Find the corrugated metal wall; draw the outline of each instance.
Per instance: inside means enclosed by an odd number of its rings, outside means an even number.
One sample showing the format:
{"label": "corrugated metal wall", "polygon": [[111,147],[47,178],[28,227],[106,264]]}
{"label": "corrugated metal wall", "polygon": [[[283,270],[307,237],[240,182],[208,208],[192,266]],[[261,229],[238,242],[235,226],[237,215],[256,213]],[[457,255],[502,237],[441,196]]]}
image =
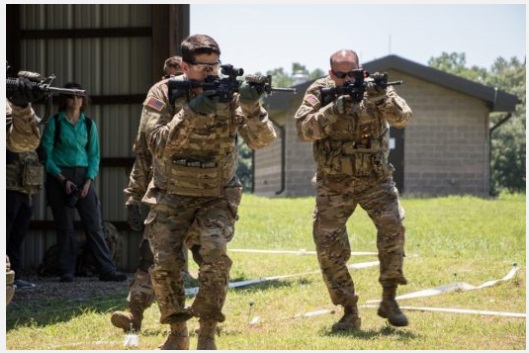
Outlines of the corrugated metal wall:
{"label": "corrugated metal wall", "polygon": [[[152,5],[20,5],[20,30],[25,33],[20,44],[20,68],[39,72],[44,75],[55,74],[57,78],[53,85],[60,87],[66,82],[75,81],[82,84],[89,95],[102,97],[121,95],[120,104],[109,102],[92,104],[86,114],[95,120],[99,134],[101,149],[101,158],[115,158],[134,157],[131,148],[136,134],[140,116],[141,102],[127,103],[127,96],[144,95],[152,84],[152,38],[133,31],[139,28],[144,29],[152,26]],[[126,221],[123,191],[128,181],[129,168],[120,166],[101,166],[95,185],[102,205],[103,220]],[[32,229],[25,242],[23,250],[24,268],[31,271],[40,263],[46,249],[55,243],[55,232]],[[121,267],[132,271],[137,264],[137,250],[140,234],[130,234],[126,231],[120,231],[128,240],[122,251]],[[43,190],[34,200],[34,221],[49,221],[54,219],[45,204],[45,194]],[[45,115],[44,106],[36,107],[39,116]],[[125,32],[115,35],[118,28],[123,28]],[[127,37],[127,30],[132,30],[133,34]],[[39,31],[40,35],[27,35]],[[159,64],[161,72],[163,62]],[[65,36],[65,29],[69,35]]]}

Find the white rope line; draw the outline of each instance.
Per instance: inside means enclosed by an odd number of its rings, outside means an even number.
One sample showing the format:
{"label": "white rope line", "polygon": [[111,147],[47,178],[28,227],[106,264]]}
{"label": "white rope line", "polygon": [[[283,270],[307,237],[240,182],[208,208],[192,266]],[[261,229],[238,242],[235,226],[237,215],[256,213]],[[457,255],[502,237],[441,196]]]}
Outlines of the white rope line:
{"label": "white rope line", "polygon": [[[279,254],[285,254],[306,255],[315,255],[317,251],[307,251],[306,249],[294,250],[271,250],[251,249],[227,249],[232,252],[251,253],[256,253]],[[372,255],[378,255],[378,252],[351,252],[351,256]]]}
{"label": "white rope line", "polygon": [[[313,271],[295,274],[274,276],[247,280],[243,281],[233,282],[229,283],[228,288],[234,288],[247,286],[266,282],[271,281],[289,278],[298,277],[315,274],[321,273],[321,270]],[[347,268],[352,269],[360,269],[372,267],[379,265],[379,261],[373,261],[371,262],[355,263],[347,265]],[[197,294],[199,287],[194,287],[192,288],[186,288],[184,293],[188,296],[192,296]]]}
{"label": "white rope line", "polygon": [[[399,300],[415,298],[437,295],[448,292],[457,291],[468,291],[480,289],[492,286],[502,281],[507,281],[513,278],[517,274],[518,268],[515,264],[513,267],[503,278],[495,280],[488,281],[478,286],[474,286],[467,283],[461,282],[450,284],[428,289],[410,293],[398,296],[395,299]],[[376,300],[370,300],[365,303],[376,303],[380,302],[380,298]]]}

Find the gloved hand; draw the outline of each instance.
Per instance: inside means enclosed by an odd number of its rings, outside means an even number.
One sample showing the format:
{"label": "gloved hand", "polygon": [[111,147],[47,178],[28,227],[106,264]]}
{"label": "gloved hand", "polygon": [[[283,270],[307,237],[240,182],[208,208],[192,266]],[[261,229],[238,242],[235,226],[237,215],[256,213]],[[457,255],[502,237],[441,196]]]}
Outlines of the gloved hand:
{"label": "gloved hand", "polygon": [[352,103],[350,97],[347,95],[343,95],[338,97],[335,101],[327,105],[321,109],[322,115],[328,118],[331,117],[335,117],[338,115],[344,115],[352,113]]}
{"label": "gloved hand", "polygon": [[386,84],[388,80],[388,76],[387,73],[380,73],[376,72],[368,77],[374,80],[367,82],[366,91],[369,98],[377,98],[379,99],[385,95],[386,91]]}
{"label": "gloved hand", "polygon": [[127,205],[127,222],[131,230],[139,232],[143,230],[143,226],[144,224],[140,211],[140,207],[141,206],[132,204],[133,205]]}
{"label": "gloved hand", "polygon": [[262,93],[263,92],[259,92],[257,88],[249,84],[249,83],[245,81],[241,85],[239,89],[239,95],[240,95],[239,99],[242,104],[252,104],[260,100]]}
{"label": "gloved hand", "polygon": [[45,96],[45,92],[40,89],[35,83],[30,82],[27,78],[23,77],[19,77],[17,80],[17,88],[9,99],[10,102],[17,106],[26,107],[29,103],[37,101],[41,99]]}
{"label": "gloved hand", "polygon": [[210,97],[217,93],[213,90],[208,90],[210,91],[205,91],[190,101],[189,104],[190,108],[197,114],[206,115],[214,114],[216,111],[216,104]]}

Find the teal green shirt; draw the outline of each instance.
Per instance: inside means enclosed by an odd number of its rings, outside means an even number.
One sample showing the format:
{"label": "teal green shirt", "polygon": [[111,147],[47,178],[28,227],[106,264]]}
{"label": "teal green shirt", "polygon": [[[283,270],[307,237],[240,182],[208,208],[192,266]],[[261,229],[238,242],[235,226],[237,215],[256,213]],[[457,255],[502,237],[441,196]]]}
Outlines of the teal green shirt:
{"label": "teal green shirt", "polygon": [[69,122],[64,113],[64,111],[60,111],[58,118],[60,125],[60,141],[54,144],[56,124],[53,116],[49,119],[45,127],[42,137],[42,143],[47,155],[46,168],[47,172],[54,176],[61,172],[59,166],[64,167],[88,167],[87,178],[94,179],[98,174],[100,159],[100,153],[97,128],[93,119],[91,124],[90,136],[88,136],[84,115],[83,112],[75,125]]}

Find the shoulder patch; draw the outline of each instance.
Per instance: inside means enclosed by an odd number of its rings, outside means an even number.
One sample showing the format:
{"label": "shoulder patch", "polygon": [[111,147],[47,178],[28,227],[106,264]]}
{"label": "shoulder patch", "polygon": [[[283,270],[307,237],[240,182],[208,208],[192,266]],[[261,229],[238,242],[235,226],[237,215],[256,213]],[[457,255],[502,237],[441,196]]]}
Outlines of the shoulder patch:
{"label": "shoulder patch", "polygon": [[150,97],[145,100],[144,105],[148,106],[159,112],[161,112],[165,106],[165,103],[162,101],[154,97]]}
{"label": "shoulder patch", "polygon": [[309,105],[313,107],[314,107],[321,103],[320,102],[318,98],[315,95],[311,94],[307,94],[304,99]]}

